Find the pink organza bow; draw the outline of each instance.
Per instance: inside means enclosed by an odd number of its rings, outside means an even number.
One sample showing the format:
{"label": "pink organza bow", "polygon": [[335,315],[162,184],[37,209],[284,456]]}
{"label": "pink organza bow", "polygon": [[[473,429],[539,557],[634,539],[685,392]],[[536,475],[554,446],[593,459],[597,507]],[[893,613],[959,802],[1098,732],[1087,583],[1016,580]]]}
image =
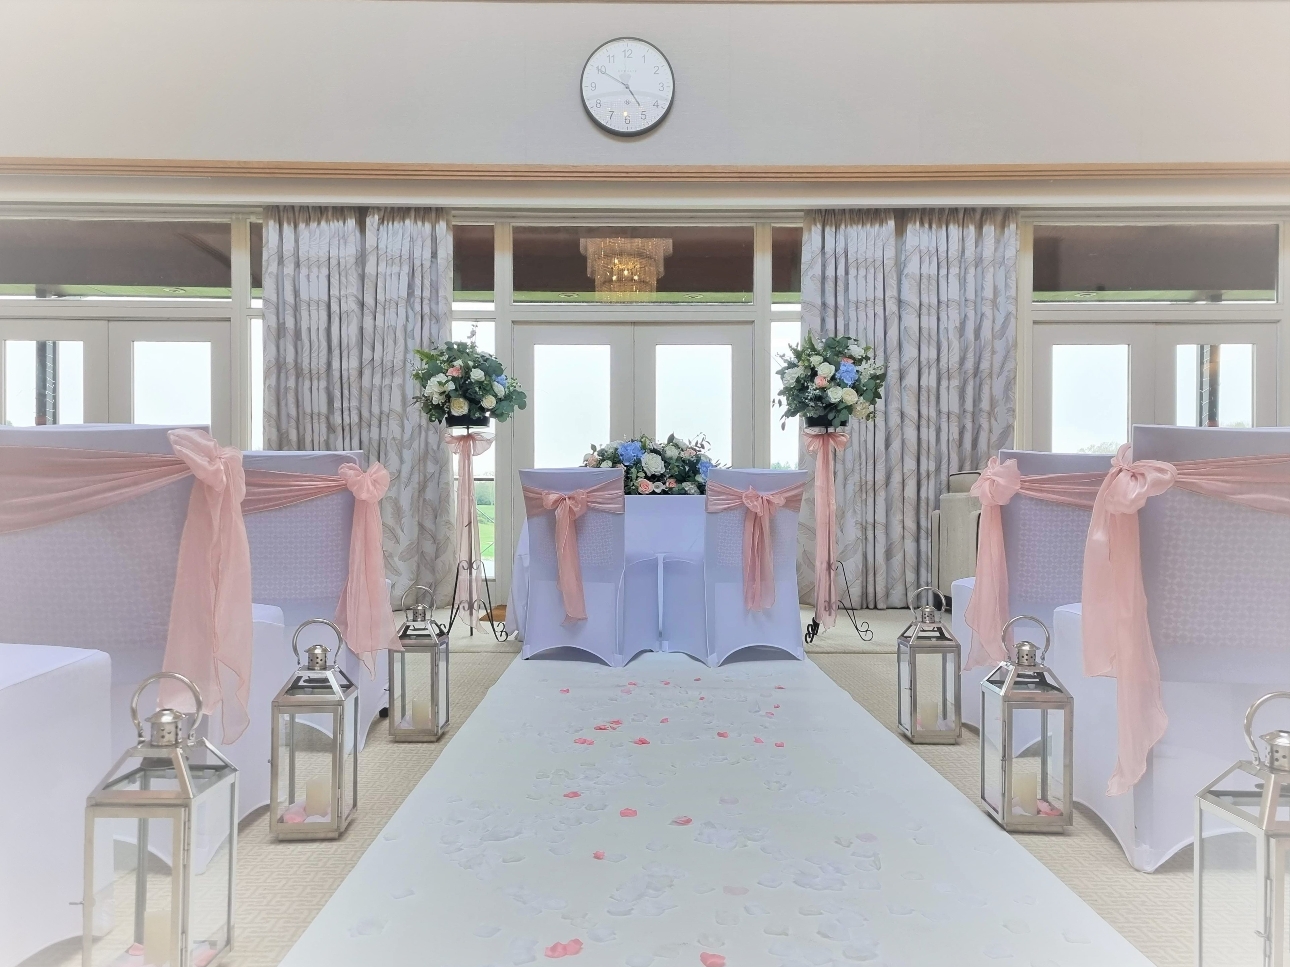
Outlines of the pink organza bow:
{"label": "pink organza bow", "polygon": [[749,486],[745,492],[710,480],[706,488],[705,510],[709,513],[719,513],[745,507],[743,546],[743,577],[745,606],[748,611],[768,610],[775,604],[776,592],[770,530],[771,519],[778,510],[785,507],[794,512],[799,511],[806,482],[775,491],[762,493]]}
{"label": "pink organza bow", "polygon": [[379,650],[400,648],[394,626],[385,574],[379,503],[388,490],[390,479],[388,471],[378,462],[374,462],[366,472],[354,463],[341,464],[337,472],[356,500],[350,542],[347,579],[334,617],[349,647],[371,674],[375,675],[375,656]]}
{"label": "pink organza bow", "polygon": [[523,485],[526,515],[532,517],[554,512],[556,520],[555,539],[557,562],[557,584],[563,599],[566,621],[586,620],[586,611],[575,521],[589,510],[620,514],[624,512],[625,502],[622,479],[617,477],[590,488],[576,490],[567,494]]}
{"label": "pink organza bow", "polygon": [[[240,736],[249,723],[248,706],[252,661],[251,571],[249,549],[241,508],[245,490],[241,451],[221,446],[203,430],[177,429],[167,433],[174,452],[195,476],[186,522],[182,533],[163,669],[185,675],[197,685],[207,705],[221,707],[223,741],[228,744]],[[169,680],[162,683],[159,700],[173,708],[191,709],[193,699],[180,684]],[[221,668],[230,672],[235,680],[231,696],[223,686]]]}
{"label": "pink organza bow", "polygon": [[457,494],[455,524],[456,530],[456,558],[454,598],[454,608],[467,601],[465,612],[470,627],[478,629],[480,625],[479,602],[483,600],[481,577],[482,564],[462,568],[463,562],[482,562],[474,479],[473,457],[484,453],[493,444],[494,434],[488,431],[470,430],[461,434],[448,434],[446,443],[457,456]]}
{"label": "pink organza bow", "polygon": [[814,487],[816,538],[815,567],[815,616],[822,628],[831,628],[835,625],[839,601],[837,593],[834,569],[837,557],[836,517],[833,452],[844,450],[848,440],[846,431],[807,427],[805,434],[806,451],[816,456]]}
{"label": "pink organza bow", "polygon": [[1082,599],[1083,656],[1086,675],[1117,678],[1118,759],[1107,790],[1111,796],[1127,792],[1144,774],[1150,749],[1163,735],[1168,724],[1161,697],[1159,668],[1150,631],[1141,566],[1138,513],[1149,497],[1166,492],[1174,483],[1178,473],[1171,464],[1154,461],[1132,462],[1130,446],[1126,444],[1118,452],[1096,498],[1085,548]]}

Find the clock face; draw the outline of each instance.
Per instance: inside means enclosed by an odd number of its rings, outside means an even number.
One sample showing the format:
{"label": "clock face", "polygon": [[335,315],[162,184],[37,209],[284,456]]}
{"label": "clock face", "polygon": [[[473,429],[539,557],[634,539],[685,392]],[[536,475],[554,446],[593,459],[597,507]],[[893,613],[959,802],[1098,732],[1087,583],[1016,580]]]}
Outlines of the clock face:
{"label": "clock face", "polygon": [[585,108],[595,123],[608,132],[621,136],[636,136],[653,129],[664,119],[671,107],[674,89],[674,78],[668,60],[651,44],[635,38],[620,38],[605,43],[588,58],[582,74],[581,90]]}

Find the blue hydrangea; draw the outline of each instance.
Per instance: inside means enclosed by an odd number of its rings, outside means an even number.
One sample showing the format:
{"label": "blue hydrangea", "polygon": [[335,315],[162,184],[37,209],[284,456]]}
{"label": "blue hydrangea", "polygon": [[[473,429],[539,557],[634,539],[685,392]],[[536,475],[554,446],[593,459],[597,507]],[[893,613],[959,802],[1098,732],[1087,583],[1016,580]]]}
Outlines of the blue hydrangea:
{"label": "blue hydrangea", "polygon": [[643,455],[643,449],[640,443],[634,440],[630,440],[618,445],[618,454],[622,462],[626,467],[640,461]]}
{"label": "blue hydrangea", "polygon": [[842,361],[839,365],[836,373],[838,380],[846,386],[852,386],[856,380],[858,375],[857,369],[853,362],[847,361]]}
{"label": "blue hydrangea", "polygon": [[706,479],[708,473],[713,466],[712,462],[706,459],[702,459],[699,463],[699,474],[702,478]]}
{"label": "blue hydrangea", "polygon": [[493,381],[499,384],[503,387],[506,387],[508,384],[508,378],[504,374],[494,377]]}

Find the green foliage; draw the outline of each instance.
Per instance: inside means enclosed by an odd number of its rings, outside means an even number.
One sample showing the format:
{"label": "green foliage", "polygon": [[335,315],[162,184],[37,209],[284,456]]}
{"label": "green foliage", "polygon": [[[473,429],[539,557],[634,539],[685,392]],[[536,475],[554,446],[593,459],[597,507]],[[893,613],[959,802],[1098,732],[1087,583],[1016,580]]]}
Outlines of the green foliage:
{"label": "green foliage", "polygon": [[491,354],[483,352],[471,343],[450,341],[429,350],[418,349],[414,351],[421,364],[413,371],[413,378],[423,391],[413,399],[432,422],[442,422],[449,416],[469,418],[472,422],[482,423],[492,419],[503,423],[518,409],[526,409],[527,397],[518,381],[507,377],[499,360]]}
{"label": "green foliage", "polygon": [[709,468],[719,465],[712,460],[707,439],[702,435],[692,442],[681,439],[670,433],[666,441],[656,441],[647,436],[600,445],[593,445],[584,459],[584,466],[605,468],[624,467],[624,492],[630,495],[654,494],[671,495],[700,495],[706,493],[706,478]]}
{"label": "green foliage", "polygon": [[776,371],[782,382],[775,403],[785,408],[784,419],[797,416],[824,421],[837,428],[852,419],[871,421],[875,418],[875,404],[880,400],[886,373],[884,366],[875,360],[872,348],[846,336],[821,338],[809,331],[800,346],[790,347],[789,352],[780,357],[784,364]]}

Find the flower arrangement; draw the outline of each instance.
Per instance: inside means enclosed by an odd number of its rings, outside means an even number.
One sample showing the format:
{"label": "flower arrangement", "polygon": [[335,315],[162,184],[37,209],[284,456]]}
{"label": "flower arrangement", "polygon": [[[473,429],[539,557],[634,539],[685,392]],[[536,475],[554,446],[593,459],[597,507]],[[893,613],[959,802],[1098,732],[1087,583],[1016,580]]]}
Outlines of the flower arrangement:
{"label": "flower arrangement", "polygon": [[780,357],[785,364],[776,371],[783,382],[775,403],[785,407],[784,419],[801,415],[806,425],[836,427],[844,425],[853,417],[859,420],[872,421],[875,416],[875,403],[880,400],[886,373],[883,365],[874,359],[872,349],[849,337],[829,337],[820,339],[808,331],[800,346],[793,346]]}
{"label": "flower arrangement", "polygon": [[526,409],[527,397],[518,381],[507,377],[499,360],[491,354],[481,351],[472,343],[450,341],[429,350],[416,349],[416,354],[421,363],[413,372],[413,379],[423,390],[414,400],[431,421],[463,426],[483,426],[491,419],[504,422],[518,409]]}
{"label": "flower arrangement", "polygon": [[630,495],[662,494],[667,495],[700,495],[705,493],[707,472],[717,464],[711,459],[708,441],[702,435],[693,441],[679,440],[671,433],[665,442],[655,441],[644,435],[638,438],[614,442],[601,446],[593,445],[584,459],[584,466],[596,468],[624,467],[624,491]]}

